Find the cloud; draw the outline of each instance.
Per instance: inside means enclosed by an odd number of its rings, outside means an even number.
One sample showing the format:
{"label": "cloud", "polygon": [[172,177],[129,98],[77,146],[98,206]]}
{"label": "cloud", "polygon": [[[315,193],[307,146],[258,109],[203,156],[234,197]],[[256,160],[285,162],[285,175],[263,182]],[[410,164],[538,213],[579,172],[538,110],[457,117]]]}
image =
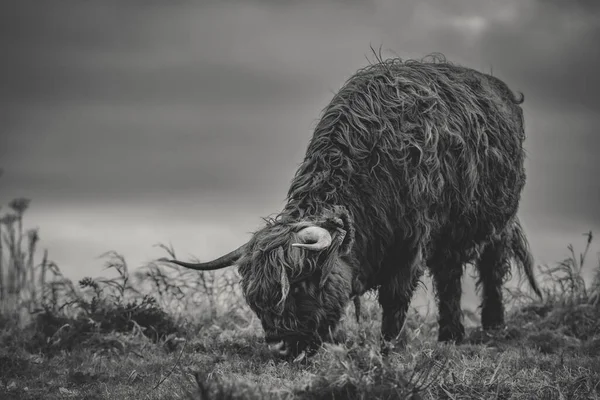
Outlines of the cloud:
{"label": "cloud", "polygon": [[[388,46],[404,53],[408,49],[425,53],[437,51],[447,54],[450,60],[488,72],[492,70],[537,103],[562,110],[577,110],[584,107],[591,112],[597,109],[599,98],[595,93],[600,86],[600,74],[596,73],[600,60],[600,49],[597,43],[600,33],[600,7],[586,1],[564,2],[557,0],[511,0],[502,2],[454,0],[450,1],[428,0],[409,5],[384,1],[378,2],[380,16],[387,26]],[[393,25],[394,16],[408,12],[410,18],[406,24]]]}
{"label": "cloud", "polygon": [[514,24],[496,25],[482,37],[480,47],[484,56],[502,58],[502,67],[506,74],[519,79],[518,83],[525,87],[535,101],[557,110],[571,111],[583,108],[593,113],[600,104],[595,92],[600,86],[600,79],[597,70],[600,60],[600,48],[596,45],[600,34],[600,19],[597,14],[582,13],[580,9],[572,8],[544,6],[538,1],[536,9],[521,14]]}

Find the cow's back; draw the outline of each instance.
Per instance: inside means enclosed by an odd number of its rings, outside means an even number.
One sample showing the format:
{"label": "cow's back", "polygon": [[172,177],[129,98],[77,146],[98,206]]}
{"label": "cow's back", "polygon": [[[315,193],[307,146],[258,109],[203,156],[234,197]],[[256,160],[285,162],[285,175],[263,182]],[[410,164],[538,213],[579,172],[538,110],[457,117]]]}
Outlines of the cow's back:
{"label": "cow's back", "polygon": [[522,112],[513,94],[501,80],[468,69],[443,63],[402,62],[391,60],[361,70],[347,81],[324,111],[289,193],[290,203],[308,214],[318,213],[320,208],[333,204],[342,204],[348,208],[356,223],[356,251],[362,262],[376,268],[390,245],[399,240],[425,243],[429,246],[446,237],[454,237],[454,245],[467,252],[495,232],[501,231],[516,212],[521,191],[525,181],[522,142],[524,138]]}

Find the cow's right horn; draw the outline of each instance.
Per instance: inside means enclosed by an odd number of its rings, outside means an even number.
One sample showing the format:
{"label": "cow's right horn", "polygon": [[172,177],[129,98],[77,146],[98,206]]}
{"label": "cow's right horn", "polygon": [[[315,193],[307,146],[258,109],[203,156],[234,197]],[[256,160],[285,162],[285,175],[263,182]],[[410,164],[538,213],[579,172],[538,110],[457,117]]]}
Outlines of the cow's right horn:
{"label": "cow's right horn", "polygon": [[316,251],[322,250],[330,246],[332,242],[332,237],[328,230],[321,227],[315,226],[310,226],[305,228],[304,228],[298,232],[298,236],[300,241],[301,242],[292,244],[293,247],[298,247]]}
{"label": "cow's right horn", "polygon": [[188,268],[196,270],[201,270],[205,271],[214,270],[225,268],[235,264],[235,263],[243,254],[245,249],[246,243],[235,250],[212,261],[201,263],[189,263],[176,260],[171,260],[164,258],[160,259],[159,261],[169,262]]}

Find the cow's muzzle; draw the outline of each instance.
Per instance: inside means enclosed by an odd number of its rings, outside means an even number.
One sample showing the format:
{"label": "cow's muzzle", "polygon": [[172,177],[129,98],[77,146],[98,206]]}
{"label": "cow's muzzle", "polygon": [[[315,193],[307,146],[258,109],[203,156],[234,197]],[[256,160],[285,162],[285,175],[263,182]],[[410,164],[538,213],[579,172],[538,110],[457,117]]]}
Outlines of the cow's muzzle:
{"label": "cow's muzzle", "polygon": [[281,341],[268,343],[268,346],[270,351],[273,355],[285,357],[289,355],[290,355],[290,348],[284,340],[279,340]]}
{"label": "cow's muzzle", "polygon": [[282,357],[286,358],[299,356],[302,352],[310,353],[314,353],[318,347],[316,339],[304,336],[267,336],[265,340],[271,353],[272,354],[277,357]]}

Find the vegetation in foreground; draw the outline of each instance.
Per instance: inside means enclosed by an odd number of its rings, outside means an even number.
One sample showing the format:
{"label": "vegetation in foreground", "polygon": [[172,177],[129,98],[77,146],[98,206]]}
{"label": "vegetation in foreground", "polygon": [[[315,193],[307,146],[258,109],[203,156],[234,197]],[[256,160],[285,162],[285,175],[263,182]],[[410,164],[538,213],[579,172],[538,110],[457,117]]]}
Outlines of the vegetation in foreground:
{"label": "vegetation in foreground", "polygon": [[511,308],[506,329],[490,334],[471,327],[467,343],[457,346],[436,343],[436,318],[413,312],[407,324],[409,342],[405,350],[383,358],[379,351],[379,308],[373,295],[364,299],[360,323],[356,323],[353,308],[349,308],[341,328],[339,344],[324,346],[315,357],[294,362],[273,359],[263,345],[261,325],[242,301],[235,274],[199,272],[152,264],[130,276],[125,259],[115,253],[106,253],[106,267],[117,272],[115,279],[84,279],[76,285],[66,279],[44,251],[41,263],[34,262],[39,238],[36,230],[23,231],[23,216],[30,202],[21,198],[10,203],[11,211],[0,219],[0,399],[75,398],[98,399],[143,398],[236,399],[249,398],[350,399],[493,399],[600,399],[600,264],[593,280],[586,285],[582,273],[592,235],[588,233],[585,251],[578,256],[571,245],[569,258],[551,267],[540,267],[545,302],[537,302],[518,289],[506,290]]}

